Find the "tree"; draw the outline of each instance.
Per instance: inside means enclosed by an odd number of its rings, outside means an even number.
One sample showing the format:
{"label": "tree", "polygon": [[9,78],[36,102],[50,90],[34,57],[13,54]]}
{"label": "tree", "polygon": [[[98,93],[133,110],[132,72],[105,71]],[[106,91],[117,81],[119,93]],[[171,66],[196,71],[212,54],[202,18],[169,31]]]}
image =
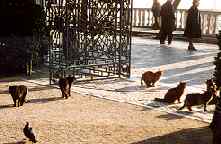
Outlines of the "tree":
{"label": "tree", "polygon": [[[217,54],[217,56],[215,58],[214,64],[215,66],[214,79],[217,86],[219,89],[221,86],[221,51]],[[219,49],[220,50],[221,50],[221,32],[220,30],[219,33],[217,36],[218,43]]]}
{"label": "tree", "polygon": [[32,0],[0,0],[0,17],[1,21],[0,26],[0,65],[1,69],[0,74],[10,74],[27,73],[27,65],[29,68],[30,73],[33,64],[37,64],[41,58],[43,51],[48,47],[43,47],[42,38],[47,35],[46,18],[46,14],[43,7],[34,4]]}

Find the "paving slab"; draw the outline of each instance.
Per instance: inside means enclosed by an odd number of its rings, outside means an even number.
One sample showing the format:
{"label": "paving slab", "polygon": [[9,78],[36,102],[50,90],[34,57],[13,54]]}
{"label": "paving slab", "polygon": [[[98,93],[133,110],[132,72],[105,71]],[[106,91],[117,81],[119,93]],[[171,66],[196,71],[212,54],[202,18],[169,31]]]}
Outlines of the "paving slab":
{"label": "paving slab", "polygon": [[[187,51],[188,44],[187,42],[179,41],[175,41],[170,45],[160,45],[158,40],[148,39],[137,37],[133,37],[132,46],[132,76],[128,79],[114,79],[100,80],[84,83],[77,84],[72,87],[72,90],[81,94],[95,96],[101,98],[138,105],[153,109],[178,115],[207,122],[211,122],[215,105],[209,105],[205,113],[202,106],[194,106],[192,112],[190,112],[186,109],[179,111],[178,110],[184,103],[177,103],[170,105],[154,101],[154,97],[163,98],[163,97],[169,88],[176,87],[179,82],[183,81],[187,82],[187,86],[183,96],[180,98],[184,102],[186,93],[202,93],[206,88],[205,81],[213,77],[214,67],[213,61],[219,50],[217,45],[200,43],[195,44],[197,51]],[[163,75],[157,83],[155,87],[146,88],[145,86],[141,86],[140,81],[142,73],[149,70],[151,71],[164,70]],[[31,81],[47,85],[48,83],[48,78],[41,81],[37,80]]]}
{"label": "paving slab", "polygon": [[[214,109],[212,105],[208,107],[209,112],[203,112],[203,107],[194,107],[193,112],[189,112],[185,109],[181,111],[176,110],[183,104],[178,104],[166,105],[152,100],[156,97],[163,97],[168,89],[177,85],[179,81],[187,81],[186,93],[201,92],[205,89],[204,81],[212,76],[214,69],[213,62],[219,48],[215,45],[196,43],[197,52],[187,52],[187,43],[179,41],[173,41],[172,45],[168,46],[160,46],[159,41],[137,37],[133,37],[132,52],[132,74],[130,79],[114,79],[100,80],[83,83],[77,83],[72,86],[72,96],[67,100],[62,100],[58,86],[49,86],[49,81],[46,73],[46,77],[26,79],[27,78],[8,78],[0,80],[0,115],[1,119],[0,124],[0,143],[10,144],[19,143],[26,143],[22,131],[25,121],[29,121],[33,127],[37,136],[38,142],[43,144],[48,143],[68,143],[91,144],[95,143],[126,144],[145,144],[154,143],[159,144],[163,143],[174,144],[180,143],[185,144],[206,144],[210,143],[212,139],[211,132],[208,128],[208,124],[211,120]],[[28,98],[30,102],[19,108],[12,108],[12,100],[8,94],[7,87],[13,84],[24,84],[28,86],[29,90]],[[147,88],[140,85],[141,74],[148,70],[155,71],[160,69],[165,71],[160,80],[155,87]],[[184,94],[182,101],[186,98]],[[103,99],[112,100],[107,101]]]}

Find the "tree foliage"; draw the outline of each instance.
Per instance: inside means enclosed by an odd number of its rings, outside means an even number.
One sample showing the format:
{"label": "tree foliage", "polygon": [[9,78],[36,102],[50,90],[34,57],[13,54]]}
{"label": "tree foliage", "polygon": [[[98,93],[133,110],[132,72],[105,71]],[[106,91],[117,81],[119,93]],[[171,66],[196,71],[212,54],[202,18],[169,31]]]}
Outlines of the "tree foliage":
{"label": "tree foliage", "polygon": [[[215,68],[214,77],[216,84],[218,87],[219,89],[221,86],[221,51],[220,52],[216,54],[218,55],[215,57],[215,61],[214,62]],[[221,35],[221,31],[219,31],[219,35],[218,33],[217,37],[219,49],[220,50],[221,50]]]}
{"label": "tree foliage", "polygon": [[46,19],[46,14],[43,7],[39,5],[35,5],[32,0],[0,0],[0,20],[1,18],[0,27],[0,65],[1,69],[0,74],[12,74],[23,73],[26,71],[26,67],[27,63],[38,64],[38,60],[42,60],[43,54],[46,51],[47,47],[43,44],[43,40],[47,34]]}

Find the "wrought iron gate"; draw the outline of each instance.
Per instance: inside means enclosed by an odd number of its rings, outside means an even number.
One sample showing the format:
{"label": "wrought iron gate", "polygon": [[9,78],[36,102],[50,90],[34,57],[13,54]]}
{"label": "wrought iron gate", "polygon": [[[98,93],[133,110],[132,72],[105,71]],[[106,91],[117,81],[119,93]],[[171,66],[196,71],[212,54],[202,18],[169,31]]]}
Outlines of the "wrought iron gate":
{"label": "wrought iron gate", "polygon": [[130,77],[131,51],[131,10],[132,2],[129,0],[60,0],[49,0],[46,5],[47,15],[47,25],[49,26],[50,36],[49,57],[50,83],[58,74],[60,78],[66,75],[73,75],[79,79],[87,79],[117,77]]}

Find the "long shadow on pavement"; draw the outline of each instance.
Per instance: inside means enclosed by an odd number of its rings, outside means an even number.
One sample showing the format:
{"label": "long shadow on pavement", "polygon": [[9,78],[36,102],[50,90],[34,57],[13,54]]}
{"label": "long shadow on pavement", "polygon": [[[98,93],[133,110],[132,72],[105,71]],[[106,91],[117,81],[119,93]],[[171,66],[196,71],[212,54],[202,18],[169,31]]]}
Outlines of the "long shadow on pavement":
{"label": "long shadow on pavement", "polygon": [[0,105],[0,109],[3,109],[15,107],[14,106],[13,104],[9,104],[7,105]]}
{"label": "long shadow on pavement", "polygon": [[[53,101],[63,100],[65,98],[59,97],[54,97],[50,98],[46,98],[36,99],[32,99],[28,100],[27,104],[28,103],[47,103]],[[0,105],[0,109],[12,108],[15,106],[13,104],[10,104],[6,105]]]}
{"label": "long shadow on pavement", "polygon": [[50,98],[46,98],[36,99],[32,99],[27,103],[47,103],[53,101],[63,100],[65,98],[59,97],[52,97]]}
{"label": "long shadow on pavement", "polygon": [[[161,115],[157,116],[157,118],[161,118],[167,120],[173,120],[185,118],[185,117],[173,114],[166,113],[166,114]],[[193,113],[194,112],[184,111],[178,111],[176,112],[184,115],[192,115]]]}
{"label": "long shadow on pavement", "polygon": [[26,142],[22,140],[23,141],[12,142],[6,143],[2,143],[5,144],[25,144]]}
{"label": "long shadow on pavement", "polygon": [[176,132],[170,133],[162,136],[158,136],[150,138],[136,142],[130,143],[133,144],[207,144],[212,143],[212,134],[211,130],[207,127],[202,127],[198,128],[193,128],[183,129]]}
{"label": "long shadow on pavement", "polygon": [[[56,87],[47,86],[43,86],[37,87],[37,86],[32,88],[28,88],[28,91],[40,91],[44,90],[57,89]],[[0,94],[9,94],[8,90],[0,90]]]}

